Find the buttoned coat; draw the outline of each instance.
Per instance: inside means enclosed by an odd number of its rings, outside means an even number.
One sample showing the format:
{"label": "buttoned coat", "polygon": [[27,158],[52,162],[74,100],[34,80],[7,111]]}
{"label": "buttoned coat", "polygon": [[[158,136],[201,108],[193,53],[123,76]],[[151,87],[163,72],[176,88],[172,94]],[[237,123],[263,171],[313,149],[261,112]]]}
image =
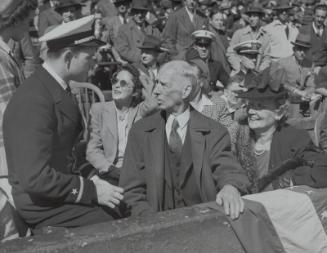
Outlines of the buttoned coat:
{"label": "buttoned coat", "polygon": [[131,63],[135,63],[139,61],[141,56],[141,51],[139,48],[143,43],[145,35],[152,35],[160,38],[160,33],[158,29],[154,28],[150,25],[146,25],[141,31],[136,24],[132,19],[128,23],[123,25],[119,28],[117,38],[114,42],[115,47],[119,53],[122,59],[126,60]]}
{"label": "buttoned coat", "polygon": [[[165,177],[165,140],[166,136],[165,127],[165,113],[162,111],[141,120],[135,123],[130,132],[120,179],[120,186],[125,188],[124,199],[132,208],[132,215],[142,215],[149,212],[154,212],[163,211],[164,193],[164,184],[168,181]],[[249,182],[244,172],[234,158],[231,152],[230,138],[226,129],[218,123],[204,116],[192,108],[188,125],[190,136],[192,157],[190,159],[190,164],[181,176],[181,181],[184,181],[189,170],[192,166],[195,176],[196,186],[202,202],[214,201],[219,190],[226,184],[231,184],[235,186],[242,192],[246,192]]]}
{"label": "buttoned coat", "polygon": [[208,26],[208,19],[204,16],[199,13],[194,14],[193,20],[195,21],[191,22],[190,18],[186,10],[186,7],[183,7],[170,15],[167,21],[163,34],[164,43],[168,48],[175,49],[178,53],[190,47],[194,41],[192,38],[192,33],[197,30],[203,29],[203,26]]}
{"label": "buttoned coat", "polygon": [[[118,132],[117,125],[118,127],[116,109],[113,101],[109,101],[111,102],[93,104],[90,111],[91,120],[90,127],[90,138],[87,147],[86,155],[86,159],[99,171],[106,172],[112,164],[114,166],[114,162],[117,156],[118,148]],[[127,118],[127,133],[132,126],[132,124],[142,117],[141,116],[139,105],[134,107],[130,108]]]}
{"label": "buttoned coat", "polygon": [[4,133],[4,141],[8,164],[9,180],[12,186],[13,197],[17,210],[27,223],[34,227],[40,224],[54,226],[75,226],[87,224],[87,218],[76,223],[73,222],[74,218],[78,219],[91,212],[97,203],[97,198],[95,186],[91,180],[85,179],[75,174],[75,160],[72,154],[73,148],[83,129],[79,109],[71,97],[42,66],[18,88],[8,105],[4,115],[3,129]]}

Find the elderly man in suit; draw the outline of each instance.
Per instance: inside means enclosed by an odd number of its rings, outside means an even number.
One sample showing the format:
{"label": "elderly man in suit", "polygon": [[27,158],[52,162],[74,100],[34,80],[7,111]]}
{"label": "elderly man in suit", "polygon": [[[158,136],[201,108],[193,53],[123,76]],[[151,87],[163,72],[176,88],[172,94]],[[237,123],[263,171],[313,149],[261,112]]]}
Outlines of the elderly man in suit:
{"label": "elderly man in suit", "polygon": [[300,33],[307,34],[311,36],[311,48],[308,52],[306,58],[310,63],[317,67],[323,66],[327,64],[327,45],[326,43],[327,39],[327,35],[326,28],[324,24],[327,17],[327,5],[319,4],[314,9],[314,17],[313,22],[305,26],[300,29]]}
{"label": "elderly man in suit", "polygon": [[128,22],[128,23],[123,25],[119,28],[117,38],[115,42],[114,40],[114,45],[120,55],[122,59],[132,63],[138,62],[141,56],[141,51],[139,48],[142,44],[144,40],[145,35],[153,35],[160,38],[160,33],[158,29],[153,27],[146,22],[146,16],[149,10],[149,2],[146,0],[132,0],[131,13],[132,18]]}
{"label": "elderly man in suit", "polygon": [[137,122],[131,129],[125,155],[120,181],[120,186],[125,189],[125,200],[131,208],[131,215],[145,215],[149,213],[178,208],[216,200],[218,204],[224,205],[225,213],[236,219],[245,206],[239,194],[247,191],[248,183],[247,176],[231,154],[230,138],[226,129],[216,122],[204,116],[191,107],[189,102],[193,87],[197,81],[197,69],[186,62],[176,60],[163,65],[159,71],[158,82],[154,92],[157,98],[159,107],[161,111]]}
{"label": "elderly man in suit", "polygon": [[94,37],[94,16],[89,16],[84,18],[60,25],[42,37],[40,41],[46,41],[49,49],[44,64],[28,79],[17,90],[5,111],[3,124],[5,149],[7,154],[9,180],[13,188],[12,192],[17,211],[30,227],[37,229],[47,226],[66,227],[74,227],[112,220],[114,215],[112,210],[122,199],[123,190],[110,184],[96,176],[90,179],[83,178],[77,174],[76,161],[73,155],[74,146],[82,132],[82,120],[78,107],[74,102],[69,85],[70,80],[84,81],[90,67],[90,60],[98,46],[104,44]]}
{"label": "elderly man in suit", "polygon": [[178,53],[188,48],[192,45],[193,41],[191,34],[195,31],[200,29],[204,26],[208,26],[209,20],[201,12],[197,11],[197,2],[194,0],[185,0],[184,2],[185,6],[171,14],[168,19],[166,26],[163,32],[163,36],[165,43],[168,48],[175,49]]}

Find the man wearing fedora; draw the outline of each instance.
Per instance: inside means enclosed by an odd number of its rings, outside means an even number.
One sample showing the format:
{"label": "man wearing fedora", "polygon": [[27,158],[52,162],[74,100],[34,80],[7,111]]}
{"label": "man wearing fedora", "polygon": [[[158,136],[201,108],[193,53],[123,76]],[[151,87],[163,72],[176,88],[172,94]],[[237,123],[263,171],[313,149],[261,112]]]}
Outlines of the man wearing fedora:
{"label": "man wearing fedora", "polygon": [[289,91],[291,105],[290,108],[290,118],[295,117],[302,117],[308,113],[309,103],[314,92],[314,77],[311,64],[306,57],[311,47],[311,40],[309,34],[300,34],[296,38],[295,42],[292,42],[293,46],[293,53],[290,57],[283,58],[276,62],[280,68],[284,69],[286,77],[285,78],[286,82],[284,84],[285,88]]}
{"label": "man wearing fedora", "polygon": [[62,17],[63,18],[63,22],[66,23],[76,19],[78,19],[82,17],[81,10],[84,5],[82,4],[81,4],[79,0],[61,0],[58,5],[55,9]]}
{"label": "man wearing fedora", "polygon": [[20,215],[32,229],[38,229],[46,226],[69,227],[76,227],[111,220],[116,216],[112,208],[119,204],[122,197],[123,189],[113,186],[96,176],[89,179],[79,176],[74,153],[75,144],[79,141],[83,128],[81,115],[79,109],[72,96],[69,84],[71,80],[79,82],[85,81],[91,64],[91,60],[97,47],[105,44],[95,38],[94,21],[94,16],[89,16],[84,18],[62,24],[41,37],[40,41],[46,42],[48,47],[47,56],[43,65],[18,88],[7,107],[4,116],[3,126],[4,134],[4,142],[7,155],[9,179],[16,208]]}
{"label": "man wearing fedora", "polygon": [[298,33],[298,29],[294,26],[289,23],[289,14],[292,7],[288,3],[288,1],[282,1],[277,5],[273,9],[276,13],[277,18],[269,24],[262,28],[267,34],[269,39],[270,47],[270,55],[272,60],[275,61],[281,58],[287,57],[293,54],[292,46],[291,42],[294,42]]}
{"label": "man wearing fedora", "polygon": [[261,71],[269,66],[271,61],[270,58],[270,50],[269,39],[267,34],[262,28],[262,17],[264,16],[264,12],[260,5],[251,5],[245,13],[249,16],[249,25],[243,28],[236,30],[230,42],[230,44],[227,50],[227,57],[230,64],[234,72],[239,72],[241,65],[241,60],[239,56],[234,49],[235,45],[246,41],[253,40],[257,40],[261,42],[260,50],[258,56],[258,60],[256,68],[259,71]]}
{"label": "man wearing fedora", "polygon": [[148,14],[150,3],[146,0],[133,0],[131,7],[131,18],[128,23],[123,25],[119,28],[117,38],[114,45],[120,55],[122,59],[132,63],[138,62],[141,56],[141,51],[139,48],[142,44],[146,35],[152,35],[160,38],[160,33],[158,29],[153,27],[147,23],[146,18],[147,12]]}
{"label": "man wearing fedora", "polygon": [[314,7],[313,21],[308,24],[300,29],[300,33],[309,34],[311,38],[311,47],[306,56],[309,61],[313,63],[315,67],[323,66],[327,64],[327,48],[325,44],[327,40],[327,32],[324,23],[327,17],[327,5],[319,4]]}
{"label": "man wearing fedora", "polygon": [[184,0],[184,7],[176,11],[169,16],[166,26],[163,32],[164,45],[169,48],[176,50],[178,53],[190,47],[193,42],[191,34],[195,31],[200,29],[204,26],[208,27],[208,20],[206,16],[197,10],[198,6],[197,0]]}

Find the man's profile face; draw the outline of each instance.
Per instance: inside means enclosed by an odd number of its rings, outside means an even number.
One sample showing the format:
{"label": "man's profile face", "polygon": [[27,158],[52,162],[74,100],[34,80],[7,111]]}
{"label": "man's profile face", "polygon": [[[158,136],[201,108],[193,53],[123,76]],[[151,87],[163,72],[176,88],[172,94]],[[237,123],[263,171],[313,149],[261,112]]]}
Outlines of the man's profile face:
{"label": "man's profile face", "polygon": [[257,13],[250,13],[249,16],[249,26],[252,28],[257,28],[259,26],[260,20],[260,15]]}
{"label": "man's profile face", "polygon": [[142,49],[141,54],[141,61],[144,65],[149,66],[150,66],[156,63],[158,55],[157,51],[149,49]]}
{"label": "man's profile face", "polygon": [[144,21],[145,23],[145,19],[147,12],[148,11],[142,10],[134,10],[134,14],[133,18],[136,24],[141,25],[143,25]]}
{"label": "man's profile face", "polygon": [[69,72],[72,77],[72,80],[81,82],[85,82],[87,80],[88,74],[89,71],[93,63],[93,59],[92,59],[96,51],[96,48],[83,48],[78,52],[73,54],[70,65]]}
{"label": "man's profile face", "polygon": [[318,8],[315,12],[314,19],[314,23],[316,27],[320,29],[321,28],[323,27],[324,23],[325,19],[326,21],[327,14],[327,10],[319,9]]}
{"label": "man's profile face", "polygon": [[183,103],[183,99],[182,96],[184,87],[185,79],[175,74],[177,72],[170,69],[165,68],[165,69],[159,71],[158,76],[158,81],[154,93],[156,97],[158,103],[158,107],[163,110],[168,110],[175,111],[177,107]]}
{"label": "man's profile face", "polygon": [[305,58],[306,55],[308,51],[308,48],[299,46],[294,46],[294,55],[297,61],[302,62]]}
{"label": "man's profile face", "polygon": [[209,58],[210,50],[210,44],[206,43],[200,43],[196,42],[194,45],[194,48],[198,51],[199,55],[202,60],[207,60]]}

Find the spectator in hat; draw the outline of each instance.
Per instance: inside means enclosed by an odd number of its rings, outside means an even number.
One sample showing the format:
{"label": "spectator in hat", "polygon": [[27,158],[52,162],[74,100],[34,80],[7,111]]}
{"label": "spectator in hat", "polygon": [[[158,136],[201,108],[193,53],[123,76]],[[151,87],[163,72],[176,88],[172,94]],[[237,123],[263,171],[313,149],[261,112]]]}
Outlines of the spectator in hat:
{"label": "spectator in hat", "polygon": [[217,204],[224,206],[226,214],[233,219],[237,218],[243,210],[243,202],[239,194],[247,191],[248,182],[242,170],[234,160],[230,148],[230,140],[227,130],[218,123],[204,116],[191,107],[189,103],[192,91],[197,83],[197,68],[184,61],[175,60],[167,63],[160,68],[158,76],[158,83],[155,89],[160,111],[137,122],[130,131],[119,183],[125,190],[125,201],[131,208],[130,215],[135,216],[146,216],[151,213],[164,211],[216,200]]}
{"label": "spectator in hat", "polygon": [[35,230],[46,226],[65,227],[76,227],[111,220],[116,216],[113,210],[123,197],[123,189],[114,186],[94,176],[90,179],[85,175],[79,177],[73,152],[75,146],[83,132],[82,118],[78,106],[72,96],[70,85],[70,81],[82,82],[86,80],[88,71],[91,65],[91,59],[98,46],[105,44],[95,38],[94,21],[94,16],[90,16],[62,24],[41,37],[39,41],[46,41],[48,47],[47,56],[42,66],[18,88],[5,111],[3,124],[5,144],[8,162],[8,169],[13,190],[13,196],[17,210],[26,223]]}
{"label": "spectator in hat", "polygon": [[292,46],[291,42],[294,42],[298,33],[298,29],[289,23],[289,13],[292,8],[287,1],[282,1],[277,5],[273,9],[276,13],[277,18],[272,22],[264,27],[263,26],[263,30],[267,33],[269,39],[270,49],[270,56],[273,61],[290,56],[293,54]]}
{"label": "spectator in hat", "polygon": [[327,37],[327,32],[324,23],[327,17],[327,5],[317,5],[314,9],[313,21],[308,24],[300,29],[300,33],[306,34],[310,35],[311,39],[310,44],[311,42],[311,47],[306,56],[308,61],[312,63],[316,67],[320,67],[327,64],[327,43],[326,45]]}
{"label": "spectator in hat", "polygon": [[61,15],[55,11],[55,4],[50,0],[44,0],[42,7],[40,9],[38,24],[38,32],[39,36],[42,36],[45,32],[48,27],[59,25],[62,21],[63,19]]}
{"label": "spectator in hat", "polygon": [[253,40],[257,40],[261,42],[261,46],[259,52],[257,62],[255,68],[257,71],[261,71],[269,66],[271,61],[270,58],[270,51],[269,38],[265,30],[262,29],[262,22],[261,20],[264,14],[263,9],[259,6],[253,5],[249,7],[245,13],[249,16],[249,25],[242,29],[236,30],[230,42],[230,44],[227,50],[227,57],[230,64],[234,72],[239,72],[241,67],[241,58],[238,54],[234,49],[235,45],[246,41]]}
{"label": "spectator in hat", "polygon": [[291,103],[293,103],[291,107],[291,113],[290,117],[301,117],[298,113],[300,108],[304,106],[304,103],[308,103],[311,99],[314,92],[314,77],[311,65],[311,63],[307,60],[306,55],[309,51],[311,47],[311,40],[309,34],[302,34],[300,33],[297,37],[296,41],[292,42],[293,46],[293,55],[281,59],[273,64],[276,64],[285,71],[285,80],[284,87],[289,91],[290,99]]}
{"label": "spectator in hat", "polygon": [[62,17],[63,18],[63,22],[66,23],[76,19],[78,19],[82,17],[81,11],[83,4],[82,4],[77,0],[61,0],[55,9]]}
{"label": "spectator in hat", "polygon": [[[295,128],[286,124],[287,114],[287,94],[283,84],[286,82],[284,78],[286,74],[283,69],[279,69],[271,66],[250,81],[249,90],[238,96],[247,100],[247,120],[240,126],[236,146],[237,153],[236,155],[242,166],[245,170],[252,185],[251,192],[253,193],[283,188],[295,185],[306,185],[316,188],[325,187],[327,183],[326,171],[327,159],[324,153],[316,149],[312,148],[313,144],[309,135],[305,130]],[[296,161],[293,166],[285,166],[281,168],[282,163],[289,159],[293,159]],[[312,164],[308,165],[309,160]]]}
{"label": "spectator in hat", "polygon": [[146,22],[146,16],[149,10],[149,4],[147,0],[133,0],[131,8],[131,18],[128,23],[123,25],[119,28],[117,38],[114,44],[115,47],[123,60],[125,60],[131,63],[135,63],[138,62],[141,56],[141,51],[139,48],[142,44],[146,35],[153,35],[160,38],[160,33],[158,29],[154,28]]}
{"label": "spectator in hat", "polygon": [[207,30],[201,29],[203,30],[198,30],[192,33],[192,35],[194,42],[191,49],[187,50],[185,57],[186,60],[188,54],[190,58],[192,54],[192,49],[196,51],[200,58],[206,65],[209,70],[209,74],[208,78],[209,84],[209,88],[208,92],[212,91],[216,91],[224,87],[227,83],[229,79],[229,75],[224,68],[221,62],[212,58],[211,52],[213,51],[213,47],[216,46],[213,42],[215,34]]}
{"label": "spectator in hat", "polygon": [[176,11],[169,16],[166,26],[163,32],[164,46],[177,52],[180,52],[185,50],[191,46],[193,42],[191,34],[195,31],[201,29],[204,25],[206,26],[208,25],[208,21],[207,17],[197,10],[198,5],[197,1],[193,0],[184,0],[184,7]]}
{"label": "spectator in hat", "polygon": [[114,42],[118,35],[118,31],[121,26],[129,21],[128,12],[130,4],[130,0],[117,0],[113,2],[116,8],[117,8],[118,14],[114,16],[110,17],[103,17],[102,22],[105,26],[105,30],[108,34],[108,40],[112,46]]}
{"label": "spectator in hat", "polygon": [[[9,200],[13,206],[13,202],[10,183],[8,183],[9,167],[7,161],[4,143],[3,122],[3,116],[8,104],[16,90],[24,81],[24,75],[22,70],[13,56],[11,49],[8,44],[10,40],[21,41],[29,26],[29,19],[30,15],[37,6],[37,1],[32,1],[5,0],[1,2],[0,11],[0,74],[0,151],[0,185],[1,191]],[[0,223],[2,230],[0,241],[2,241],[2,235],[9,236],[12,231],[10,231],[14,223],[12,219],[8,220],[1,220]]]}

